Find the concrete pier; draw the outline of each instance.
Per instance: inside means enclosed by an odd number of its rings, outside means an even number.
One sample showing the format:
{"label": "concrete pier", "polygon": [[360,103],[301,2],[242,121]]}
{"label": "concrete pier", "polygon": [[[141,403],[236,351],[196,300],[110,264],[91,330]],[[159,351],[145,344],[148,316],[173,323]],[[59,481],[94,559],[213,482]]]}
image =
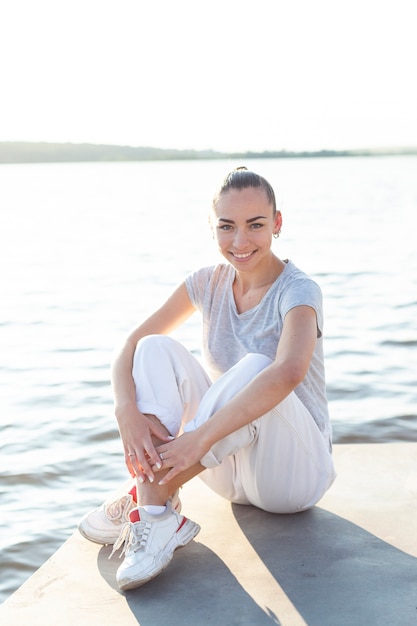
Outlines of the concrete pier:
{"label": "concrete pier", "polygon": [[110,549],[87,541],[77,531],[27,582],[0,606],[0,626],[119,626],[165,626],[242,625],[259,626],[277,624],[284,626],[417,626],[417,443],[335,445],[334,454],[338,478],[326,496],[312,510],[295,515],[272,515],[252,507],[232,505],[213,494],[197,477],[182,489],[183,513],[201,525],[202,531],[191,544],[176,553],[170,566],[157,578],[136,590],[120,593],[115,582],[115,572],[120,562],[116,557],[108,561]]}

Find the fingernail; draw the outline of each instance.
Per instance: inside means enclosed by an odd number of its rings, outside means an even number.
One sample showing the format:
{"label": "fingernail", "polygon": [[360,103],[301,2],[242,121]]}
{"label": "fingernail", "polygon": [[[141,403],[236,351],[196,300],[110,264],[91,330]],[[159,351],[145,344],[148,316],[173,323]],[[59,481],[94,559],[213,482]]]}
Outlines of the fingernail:
{"label": "fingernail", "polygon": [[140,483],[144,483],[144,480],[143,476],[138,476],[138,479]]}
{"label": "fingernail", "polygon": [[154,477],[152,476],[148,476],[148,479],[150,483],[153,483],[154,481]]}
{"label": "fingernail", "polygon": [[173,436],[168,436],[169,441],[170,440],[174,440],[176,438]]}
{"label": "fingernail", "polygon": [[155,466],[158,470],[161,469],[162,466],[160,462],[157,462],[155,465]]}

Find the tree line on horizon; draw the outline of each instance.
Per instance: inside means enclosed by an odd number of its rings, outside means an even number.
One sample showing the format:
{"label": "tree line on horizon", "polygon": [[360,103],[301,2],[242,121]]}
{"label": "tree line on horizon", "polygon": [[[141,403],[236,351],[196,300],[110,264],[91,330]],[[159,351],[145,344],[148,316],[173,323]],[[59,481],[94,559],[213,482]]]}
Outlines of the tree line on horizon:
{"label": "tree line on horizon", "polygon": [[144,147],[118,146],[114,145],[32,142],[0,142],[0,164],[15,163],[78,162],[144,161],[182,160],[243,159],[281,158],[337,157],[356,156],[376,156],[417,154],[417,148],[404,148],[357,150],[346,150],[288,151],[284,150],[274,151],[221,152],[212,150],[187,150]]}

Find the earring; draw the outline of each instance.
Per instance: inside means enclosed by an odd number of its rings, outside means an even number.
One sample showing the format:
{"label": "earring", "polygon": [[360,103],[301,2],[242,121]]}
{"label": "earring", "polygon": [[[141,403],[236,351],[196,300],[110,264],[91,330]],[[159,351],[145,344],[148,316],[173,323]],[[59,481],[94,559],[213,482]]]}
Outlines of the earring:
{"label": "earring", "polygon": [[281,232],[281,230],[277,231],[279,232],[273,234],[273,237],[277,239],[279,236]]}

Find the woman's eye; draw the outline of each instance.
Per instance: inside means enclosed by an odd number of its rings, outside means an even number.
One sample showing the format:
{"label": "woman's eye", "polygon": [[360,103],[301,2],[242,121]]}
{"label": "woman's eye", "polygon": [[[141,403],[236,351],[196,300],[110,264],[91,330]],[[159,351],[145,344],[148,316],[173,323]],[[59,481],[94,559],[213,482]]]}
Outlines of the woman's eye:
{"label": "woman's eye", "polygon": [[258,229],[264,226],[262,225],[264,224],[258,223],[255,223],[251,224],[252,229]]}
{"label": "woman's eye", "polygon": [[219,226],[219,230],[224,231],[228,231],[232,229],[231,225],[225,224]]}

